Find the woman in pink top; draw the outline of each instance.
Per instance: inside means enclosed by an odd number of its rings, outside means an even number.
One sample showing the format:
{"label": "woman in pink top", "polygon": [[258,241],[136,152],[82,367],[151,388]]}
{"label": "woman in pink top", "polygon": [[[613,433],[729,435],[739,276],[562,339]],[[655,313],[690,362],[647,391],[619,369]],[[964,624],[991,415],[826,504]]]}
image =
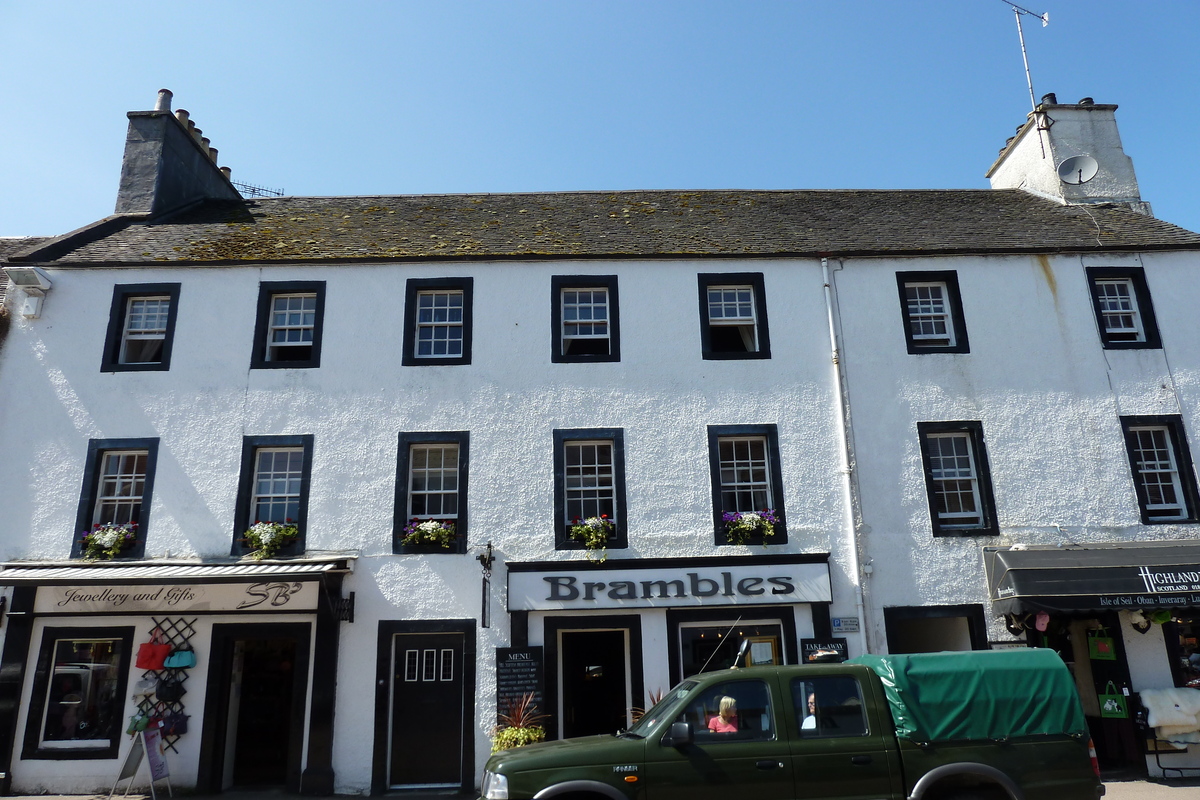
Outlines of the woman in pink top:
{"label": "woman in pink top", "polygon": [[723,696],[719,703],[719,714],[711,718],[708,724],[709,731],[716,733],[732,733],[738,731],[736,702],[733,697]]}

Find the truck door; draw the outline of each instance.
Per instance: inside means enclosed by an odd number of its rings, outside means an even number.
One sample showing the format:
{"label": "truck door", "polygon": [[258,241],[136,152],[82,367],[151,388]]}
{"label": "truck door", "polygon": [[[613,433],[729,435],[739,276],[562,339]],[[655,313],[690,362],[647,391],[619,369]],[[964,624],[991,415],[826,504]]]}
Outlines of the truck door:
{"label": "truck door", "polygon": [[787,743],[780,729],[782,709],[766,681],[759,679],[741,679],[714,684],[696,695],[674,721],[688,723],[693,733],[693,743],[675,747],[653,742],[647,744],[646,779],[646,800],[727,800],[738,797],[752,797],[756,800],[780,800],[793,797],[793,778]]}
{"label": "truck door", "polygon": [[872,698],[869,685],[864,687],[854,674],[833,674],[823,675],[809,673],[788,679],[792,718],[788,723],[795,726],[791,741],[791,756],[796,784],[795,797],[804,800],[878,800],[895,796],[902,791],[895,759],[893,730],[883,730],[876,713],[868,713],[869,708],[878,708],[882,698]]}

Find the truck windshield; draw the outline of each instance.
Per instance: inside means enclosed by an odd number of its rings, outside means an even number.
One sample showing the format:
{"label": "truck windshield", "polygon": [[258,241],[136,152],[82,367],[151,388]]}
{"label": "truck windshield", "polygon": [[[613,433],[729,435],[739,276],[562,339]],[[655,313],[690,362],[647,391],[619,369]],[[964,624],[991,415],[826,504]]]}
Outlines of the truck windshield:
{"label": "truck windshield", "polygon": [[695,681],[685,680],[664,695],[653,706],[640,716],[626,733],[639,737],[643,737],[663,718],[669,716],[672,711],[681,701],[685,700],[692,690],[699,684]]}

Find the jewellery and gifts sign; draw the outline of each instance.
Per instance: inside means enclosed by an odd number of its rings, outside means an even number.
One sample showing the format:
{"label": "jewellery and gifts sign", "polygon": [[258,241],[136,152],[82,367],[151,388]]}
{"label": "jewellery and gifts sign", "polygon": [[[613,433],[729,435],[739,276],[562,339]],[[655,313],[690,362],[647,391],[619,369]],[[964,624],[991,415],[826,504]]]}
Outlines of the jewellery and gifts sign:
{"label": "jewellery and gifts sign", "polygon": [[207,584],[42,586],[38,588],[34,609],[35,614],[172,612],[177,613],[218,612],[311,611],[317,609],[318,582],[264,581],[252,583],[211,583]]}
{"label": "jewellery and gifts sign", "polygon": [[832,602],[828,563],[784,563],[714,566],[694,562],[686,566],[573,570],[565,569],[509,570],[509,611],[532,610],[655,607],[719,606],[724,605]]}

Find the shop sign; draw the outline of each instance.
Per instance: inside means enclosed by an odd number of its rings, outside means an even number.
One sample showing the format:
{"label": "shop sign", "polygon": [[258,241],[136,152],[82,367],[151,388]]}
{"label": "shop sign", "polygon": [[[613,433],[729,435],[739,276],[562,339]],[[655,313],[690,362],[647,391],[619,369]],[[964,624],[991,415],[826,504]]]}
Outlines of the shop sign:
{"label": "shop sign", "polygon": [[721,606],[727,605],[832,602],[827,563],[803,563],[710,567],[591,569],[584,571],[558,570],[509,572],[508,610],[601,609],[615,608]]}
{"label": "shop sign", "polygon": [[822,640],[814,639],[801,639],[801,663],[841,663],[848,659],[847,643],[845,638],[831,638]]}
{"label": "shop sign", "polygon": [[229,583],[146,585],[114,585],[102,584],[42,586],[38,588],[34,609],[35,614],[109,613],[116,614],[146,613],[249,612],[309,612],[317,609],[318,582],[263,581],[252,583]]}

